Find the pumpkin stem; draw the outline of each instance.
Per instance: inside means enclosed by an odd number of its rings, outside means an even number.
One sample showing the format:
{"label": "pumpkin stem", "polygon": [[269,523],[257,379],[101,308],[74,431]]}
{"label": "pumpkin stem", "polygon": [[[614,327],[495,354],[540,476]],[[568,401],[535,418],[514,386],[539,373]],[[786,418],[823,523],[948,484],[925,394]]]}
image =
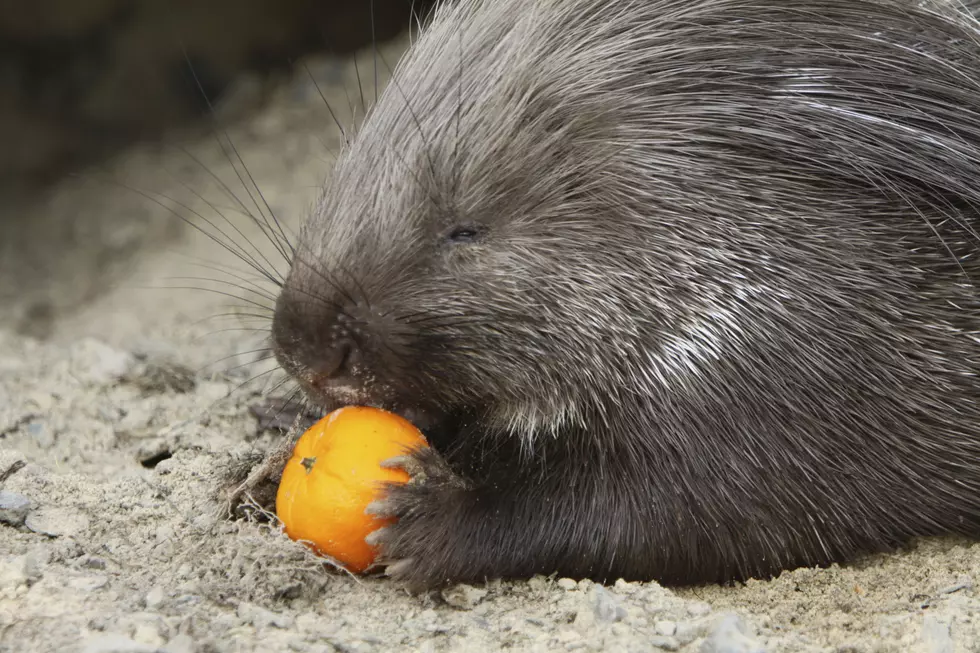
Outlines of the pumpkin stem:
{"label": "pumpkin stem", "polygon": [[307,473],[312,472],[313,467],[316,463],[316,457],[306,457],[301,460],[301,464],[305,467]]}

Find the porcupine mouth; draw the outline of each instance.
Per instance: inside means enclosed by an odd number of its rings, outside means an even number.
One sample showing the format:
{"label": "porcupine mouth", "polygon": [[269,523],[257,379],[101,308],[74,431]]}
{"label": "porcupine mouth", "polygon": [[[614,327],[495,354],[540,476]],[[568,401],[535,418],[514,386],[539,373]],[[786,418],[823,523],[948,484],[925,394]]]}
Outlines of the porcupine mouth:
{"label": "porcupine mouth", "polygon": [[382,405],[377,407],[383,408],[399,415],[415,425],[423,434],[428,442],[439,451],[452,440],[458,429],[460,421],[458,416],[454,414],[420,407],[414,407],[388,406]]}
{"label": "porcupine mouth", "polygon": [[438,443],[448,442],[454,434],[460,422],[459,415],[431,406],[423,406],[418,403],[374,397],[362,388],[348,385],[333,384],[329,382],[316,384],[301,381],[306,394],[320,410],[324,414],[345,406],[354,405],[368,406],[386,410],[399,415],[417,427],[431,444],[439,449]]}

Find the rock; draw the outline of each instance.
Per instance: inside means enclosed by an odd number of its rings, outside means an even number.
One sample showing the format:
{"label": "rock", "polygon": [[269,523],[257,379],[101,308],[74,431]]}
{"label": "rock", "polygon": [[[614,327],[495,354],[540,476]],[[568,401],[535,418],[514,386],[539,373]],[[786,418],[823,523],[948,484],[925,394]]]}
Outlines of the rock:
{"label": "rock", "polygon": [[26,424],[24,428],[26,432],[41,450],[48,450],[54,447],[57,442],[54,431],[43,421],[39,420],[33,420]]}
{"label": "rock", "polygon": [[953,641],[950,632],[949,624],[942,621],[933,614],[927,614],[923,617],[921,633],[921,638],[923,646],[923,650],[932,653],[953,653],[955,649]]}
{"label": "rock", "polygon": [[196,380],[193,370],[174,362],[162,360],[154,360],[144,362],[127,372],[124,380],[134,385],[147,394],[158,394],[167,392],[184,393],[192,391],[196,386]]}
{"label": "rock", "polygon": [[165,596],[163,589],[159,587],[154,587],[144,596],[144,605],[149,609],[156,609],[163,603]]}
{"label": "rock", "polygon": [[670,651],[676,651],[680,649],[680,644],[678,640],[672,637],[656,635],[651,637],[648,641],[649,644],[660,649]]}
{"label": "rock", "polygon": [[0,490],[0,522],[15,526],[21,526],[24,522],[30,510],[31,504],[29,499],[19,494],[3,490]]}
{"label": "rock", "polygon": [[85,556],[78,561],[78,566],[89,569],[102,570],[106,568],[107,564],[104,558],[93,556]]}
{"label": "rock", "polygon": [[278,614],[256,605],[244,602],[239,604],[238,609],[238,616],[242,619],[251,623],[257,628],[263,628],[271,625],[276,627],[285,629],[291,627],[294,620],[290,615],[286,615]]}
{"label": "rock", "polygon": [[25,520],[25,524],[28,529],[37,533],[55,537],[75,535],[89,528],[89,518],[83,514],[66,508],[51,506],[42,506],[30,512]]}
{"label": "rock", "polygon": [[670,621],[658,621],[655,625],[655,631],[660,635],[671,637],[677,632],[677,623]]}
{"label": "rock", "polygon": [[125,376],[133,366],[135,359],[130,353],[116,349],[94,338],[87,338],[74,345],[71,349],[71,367],[73,376],[81,381],[97,385],[107,385]]}
{"label": "rock", "polygon": [[595,615],[597,620],[605,622],[617,622],[623,620],[627,615],[627,609],[621,605],[619,599],[613,594],[600,585],[596,585],[594,595],[595,601],[594,605]]}
{"label": "rock", "polygon": [[765,653],[765,648],[752,637],[750,636],[748,627],[740,617],[734,614],[726,614],[716,624],[700,647],[700,653]]}
{"label": "rock", "polygon": [[576,612],[573,622],[574,626],[581,632],[585,633],[594,629],[596,622],[595,609],[581,609]]}
{"label": "rock", "polygon": [[123,635],[115,634],[107,634],[93,637],[87,640],[81,650],[84,653],[155,653],[158,649],[154,646],[136,641]]}
{"label": "rock", "polygon": [[549,584],[548,578],[542,575],[535,575],[527,580],[526,584],[528,588],[534,591],[547,591]]}
{"label": "rock", "polygon": [[690,615],[694,617],[702,617],[708,615],[712,610],[711,606],[708,603],[700,601],[693,601],[687,605],[687,610]]}
{"label": "rock", "polygon": [[88,576],[73,578],[67,583],[74,589],[85,592],[91,592],[106,586],[108,582],[108,578],[103,575]]}
{"label": "rock", "polygon": [[443,599],[450,605],[458,609],[465,610],[471,610],[483,600],[487,594],[487,590],[478,588],[463,584],[460,584],[443,591],[442,594]]}
{"label": "rock", "polygon": [[164,641],[157,628],[149,624],[141,624],[134,629],[133,640],[140,643],[149,645],[153,647],[156,651],[163,645]]}
{"label": "rock", "polygon": [[27,586],[31,580],[26,567],[24,556],[6,556],[0,559],[0,593],[16,590],[23,586]]}
{"label": "rock", "polygon": [[680,622],[676,624],[676,630],[674,636],[682,646],[686,646],[695,640],[706,635],[709,630],[711,625],[710,620],[703,619],[701,620],[686,622]]}
{"label": "rock", "polygon": [[163,653],[195,653],[196,649],[195,643],[191,637],[185,634],[180,634],[170,639],[162,648]]}
{"label": "rock", "polygon": [[569,578],[562,578],[557,581],[557,585],[561,588],[566,591],[571,591],[577,589],[578,585],[577,582]]}

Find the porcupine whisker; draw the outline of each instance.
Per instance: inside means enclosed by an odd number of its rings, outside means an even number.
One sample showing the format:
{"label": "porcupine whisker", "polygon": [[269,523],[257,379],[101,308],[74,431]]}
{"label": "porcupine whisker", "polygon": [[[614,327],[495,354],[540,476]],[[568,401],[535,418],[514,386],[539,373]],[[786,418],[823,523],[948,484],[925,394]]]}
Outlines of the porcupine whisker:
{"label": "porcupine whisker", "polygon": [[272,357],[272,351],[268,346],[262,348],[239,352],[225,356],[210,362],[194,371],[198,374],[202,373],[213,366],[228,360],[242,356],[247,356],[252,354],[265,353],[271,355],[265,357],[253,359],[237,367],[239,367],[265,361]]}
{"label": "porcupine whisker", "polygon": [[[231,219],[213,203],[188,184],[174,175],[164,166],[163,169],[168,176],[203,202],[215,213],[251,247],[253,259],[256,254],[268,267],[271,272],[270,277],[274,276],[277,280],[275,284],[281,287],[284,276],[268,258],[241,230]],[[249,218],[262,230],[263,225],[259,224],[251,213],[244,213]],[[242,251],[246,251],[244,247],[239,244]]]}
{"label": "porcupine whisker", "polygon": [[338,129],[346,145],[349,144],[350,140],[348,133],[338,118],[329,102],[326,98],[308,66],[304,64],[304,67],[310,80],[313,84],[318,94]]}
{"label": "porcupine whisker", "polygon": [[[164,277],[170,280],[187,281],[198,281],[211,282],[238,289],[246,292],[255,294],[274,303],[276,298],[267,292],[250,285],[237,283],[232,281],[207,277],[183,276],[170,276]],[[257,304],[254,304],[272,312],[274,307]]]}
{"label": "porcupine whisker", "polygon": [[355,72],[355,76],[357,81],[360,100],[360,106],[361,110],[366,116],[368,112],[368,109],[364,99],[363,87],[359,70],[358,62],[356,57],[354,57],[353,61]]}
{"label": "porcupine whisker", "polygon": [[[197,211],[185,204],[164,194],[143,190],[118,180],[109,178],[100,178],[89,174],[71,173],[73,177],[98,179],[102,182],[120,187],[141,196],[166,210],[189,226],[197,231],[233,255],[262,276],[277,286],[282,285],[279,281],[260,265],[258,261],[218,227]],[[164,200],[172,203],[186,210],[197,217],[226,239],[224,240],[183,215],[167,204]]]}
{"label": "porcupine whisker", "polygon": [[228,327],[230,328],[217,329],[201,334],[205,337],[212,337],[219,334],[226,333],[252,333],[250,334],[260,333],[264,334],[267,339],[268,327],[259,328],[257,327]]}
{"label": "porcupine whisker", "polygon": [[[255,292],[269,299],[274,302],[276,297],[270,294],[270,289],[268,289],[262,284],[265,280],[259,277],[247,276],[244,272],[229,266],[224,267],[206,263],[197,262],[193,257],[188,257],[192,259],[188,265],[192,267],[196,267],[212,271],[230,278],[241,283],[239,287],[250,292]],[[223,282],[222,280],[211,278],[209,280],[217,282]]]}
{"label": "porcupine whisker", "polygon": [[378,48],[375,31],[374,0],[369,0],[370,21],[371,29],[371,36],[372,48],[374,56],[374,88],[375,94],[374,103],[377,104],[379,93],[378,68],[377,62],[378,52]]}
{"label": "porcupine whisker", "polygon": [[[226,156],[240,182],[262,218],[264,226],[260,225],[262,231],[288,264],[290,260],[290,256],[284,244],[289,242],[280,222],[258,186],[236,147],[227,132],[223,128],[219,131],[216,124],[214,135],[217,142]],[[185,61],[189,67],[191,75],[207,106],[213,123],[216,115],[211,99],[207,95],[194,67],[182,42],[181,47]],[[276,227],[271,226],[263,210],[263,206]],[[245,177],[239,172],[238,165],[245,171]],[[228,147],[224,146],[227,140]],[[249,183],[246,183],[246,176]]]}
{"label": "porcupine whisker", "polygon": [[457,76],[457,82],[456,86],[457,94],[457,98],[455,112],[455,133],[452,158],[454,173],[453,181],[452,185],[453,197],[457,197],[459,192],[461,171],[459,145],[460,147],[460,129],[463,100],[463,93],[462,89],[463,83],[464,30],[459,28],[457,42],[458,64],[456,72]]}
{"label": "porcupine whisker", "polygon": [[268,355],[260,357],[226,368],[221,371],[225,374],[228,374],[234,371],[246,367],[248,367],[267,361],[275,359],[275,354],[271,352],[271,350],[266,349]]}
{"label": "porcupine whisker", "polygon": [[[300,264],[311,271],[325,281],[347,300],[352,305],[357,305],[358,303],[345,286],[337,282],[327,270],[314,262],[312,263],[298,253],[294,260],[294,264]],[[309,295],[310,291],[304,290],[303,292]],[[339,306],[339,304],[335,303],[329,305]]]}

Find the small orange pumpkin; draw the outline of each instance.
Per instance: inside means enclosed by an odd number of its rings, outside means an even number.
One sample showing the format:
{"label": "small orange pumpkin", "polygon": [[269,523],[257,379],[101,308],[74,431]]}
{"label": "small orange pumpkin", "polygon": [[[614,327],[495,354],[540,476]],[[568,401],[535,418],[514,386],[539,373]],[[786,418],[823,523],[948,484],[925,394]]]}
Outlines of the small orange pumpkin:
{"label": "small orange pumpkin", "polygon": [[381,462],[427,444],[423,435],[412,423],[395,414],[371,407],[349,406],[331,412],[305,432],[298,441],[282,475],[276,498],[276,512],[290,538],[308,542],[315,552],[334,558],[354,573],[361,573],[373,564],[378,551],[364,541],[368,534],[392,521],[364,513],[367,505],[377,498],[380,484],[384,482],[407,482],[410,478],[404,470],[380,467]]}

